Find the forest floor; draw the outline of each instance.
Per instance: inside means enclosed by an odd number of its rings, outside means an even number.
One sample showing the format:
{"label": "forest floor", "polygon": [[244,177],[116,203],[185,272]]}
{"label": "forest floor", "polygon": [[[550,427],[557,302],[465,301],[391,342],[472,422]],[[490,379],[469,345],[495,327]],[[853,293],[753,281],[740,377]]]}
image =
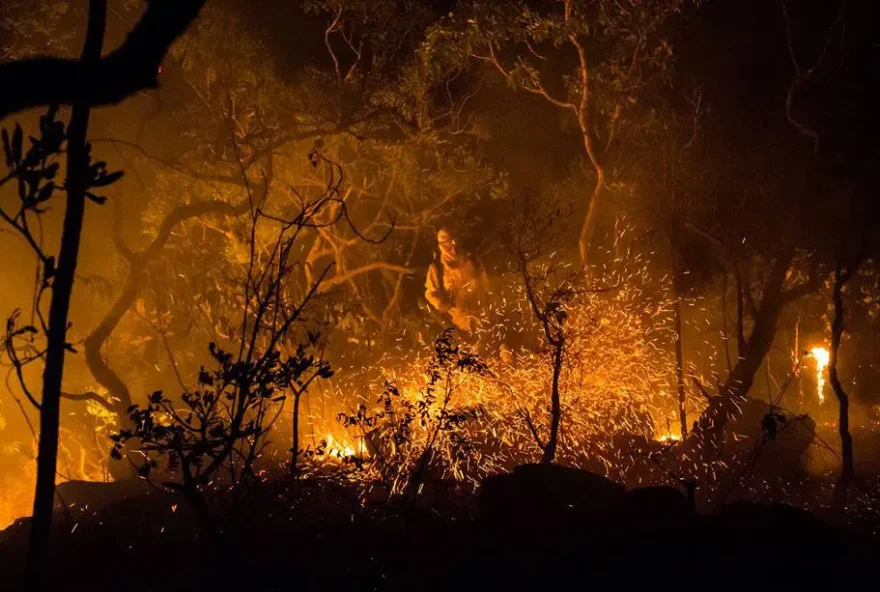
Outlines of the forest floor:
{"label": "forest floor", "polygon": [[[412,506],[382,502],[363,505],[357,486],[337,480],[276,478],[241,499],[212,500],[225,508],[222,533],[211,537],[192,517],[185,501],[136,484],[66,483],[59,489],[66,502],[56,515],[47,590],[357,590],[586,589],[600,583],[627,588],[635,585],[687,587],[705,585],[775,587],[839,585],[873,573],[880,549],[880,540],[869,528],[843,527],[830,518],[785,505],[732,502],[711,513],[695,512],[682,492],[667,486],[629,490],[593,473],[555,466],[525,465],[512,473],[486,479],[478,496],[445,495],[438,486]],[[4,590],[15,590],[21,576],[29,526],[26,518],[0,533],[0,565]]]}

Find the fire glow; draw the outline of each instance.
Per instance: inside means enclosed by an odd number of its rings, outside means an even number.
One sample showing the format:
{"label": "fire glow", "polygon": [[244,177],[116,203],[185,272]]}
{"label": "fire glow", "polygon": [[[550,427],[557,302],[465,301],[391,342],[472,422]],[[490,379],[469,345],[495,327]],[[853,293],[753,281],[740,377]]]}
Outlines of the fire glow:
{"label": "fire glow", "polygon": [[817,388],[818,400],[820,404],[824,402],[825,373],[830,361],[830,355],[828,349],[816,346],[809,351],[816,361]]}

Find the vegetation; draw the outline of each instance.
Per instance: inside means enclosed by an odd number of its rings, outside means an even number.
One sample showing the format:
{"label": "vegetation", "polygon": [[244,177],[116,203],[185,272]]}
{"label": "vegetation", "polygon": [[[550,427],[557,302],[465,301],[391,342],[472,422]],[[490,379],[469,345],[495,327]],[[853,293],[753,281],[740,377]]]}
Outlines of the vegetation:
{"label": "vegetation", "polygon": [[[265,0],[113,0],[22,2],[0,4],[0,112],[5,173],[0,174],[1,305],[7,320],[1,359],[7,373],[0,400],[0,526],[28,530],[25,587],[36,591],[58,583],[50,573],[76,532],[57,484],[84,480],[146,509],[150,494],[184,499],[214,576],[193,586],[222,587],[225,563],[244,566],[252,554],[237,537],[290,537],[270,516],[308,524],[310,487],[327,503],[314,514],[364,520],[368,541],[400,514],[408,537],[422,528],[440,539],[470,531],[424,521],[464,517],[490,539],[507,528],[487,507],[516,500],[537,512],[506,537],[550,541],[549,525],[592,524],[581,505],[586,491],[631,534],[657,513],[673,516],[686,539],[698,510],[722,521],[733,500],[783,502],[813,510],[830,507],[835,527],[876,532],[878,417],[878,226],[877,7],[869,0],[826,1],[546,0]],[[487,284],[472,331],[458,331],[422,297],[431,265],[445,291]],[[638,518],[638,503],[610,480],[628,486],[670,486],[663,509]],[[437,250],[441,227],[453,242],[453,254]],[[317,525],[301,541],[326,533]]]}

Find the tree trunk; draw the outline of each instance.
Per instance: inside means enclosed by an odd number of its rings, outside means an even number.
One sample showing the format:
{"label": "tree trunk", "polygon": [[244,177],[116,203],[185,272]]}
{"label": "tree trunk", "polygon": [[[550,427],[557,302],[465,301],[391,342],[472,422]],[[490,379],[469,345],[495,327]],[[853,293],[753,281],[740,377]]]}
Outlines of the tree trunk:
{"label": "tree trunk", "polygon": [[787,299],[783,289],[786,274],[794,254],[794,249],[789,247],[776,260],[764,288],[764,293],[754,321],[753,329],[745,343],[744,351],[738,351],[738,361],[720,389],[719,395],[710,399],[709,404],[700,416],[689,440],[695,445],[699,444],[705,452],[718,453],[723,442],[725,431],[728,421],[739,416],[740,408],[752,386],[755,374],[759,369],[771,347],[776,333],[778,318]]}
{"label": "tree trunk", "polygon": [[[142,287],[148,265],[159,257],[173,230],[178,224],[186,220],[209,214],[236,215],[244,213],[249,206],[250,201],[246,199],[234,206],[222,201],[214,200],[178,206],[163,219],[156,236],[146,249],[138,253],[131,251],[124,242],[121,231],[121,215],[117,210],[117,218],[114,222],[114,241],[118,250],[129,263],[129,272],[126,285],[100,323],[84,340],[86,363],[95,380],[109,391],[121,429],[132,429],[128,410],[132,403],[130,390],[122,379],[102,356],[102,348],[125,316],[136,302]],[[114,462],[110,464],[114,479],[120,480],[137,477],[129,462]],[[268,190],[270,177],[267,176],[263,191],[264,195]],[[272,171],[270,158],[268,169]]]}
{"label": "tree trunk", "polygon": [[579,238],[579,250],[582,261],[584,265],[590,265],[590,253],[595,232],[598,222],[599,208],[605,180],[603,168],[597,168],[597,177],[596,184],[591,194],[587,213],[582,226]]}
{"label": "tree trunk", "polygon": [[686,397],[684,372],[682,333],[681,300],[680,292],[677,280],[673,280],[674,288],[675,292],[673,302],[673,306],[675,337],[676,373],[677,388],[679,408],[680,430],[680,434],[682,439],[686,437],[688,432],[686,406]]}
{"label": "tree trunk", "polygon": [[[133,428],[128,410],[132,403],[130,391],[126,384],[104,359],[101,351],[103,346],[125,314],[135,302],[139,289],[138,275],[131,269],[129,282],[99,326],[88,335],[84,341],[84,351],[87,367],[97,382],[109,392],[111,403],[117,416],[119,428],[123,430],[129,430]],[[118,462],[111,460],[107,465],[114,480],[119,481],[137,478],[137,473],[128,461]],[[128,442],[121,452],[126,457],[128,447]]]}
{"label": "tree trunk", "polygon": [[[41,590],[42,577],[45,572],[54,503],[60,416],[60,404],[69,312],[82,231],[88,178],[89,155],[86,148],[86,138],[91,108],[85,100],[76,100],[73,105],[67,145],[67,201],[57,267],[53,278],[41,405],[36,487],[29,545],[25,573],[25,589],[34,591]],[[83,63],[100,61],[106,22],[106,0],[90,0],[88,30],[82,57]]]}
{"label": "tree trunk", "polygon": [[564,343],[554,344],[553,365],[553,374],[551,390],[551,420],[549,437],[544,448],[542,459],[542,463],[547,464],[551,464],[555,461],[558,439],[558,435],[561,418],[561,408],[559,388],[559,380],[562,368]]}
{"label": "tree trunk", "polygon": [[832,324],[829,369],[829,379],[839,403],[838,429],[841,442],[842,462],[841,474],[833,492],[833,508],[837,511],[843,511],[846,502],[848,491],[855,474],[854,469],[853,441],[849,428],[849,398],[840,381],[837,366],[839,347],[844,328],[844,308],[842,296],[842,288],[854,270],[846,270],[843,274],[839,268],[836,273],[832,296],[834,307],[834,318]]}
{"label": "tree trunk", "polygon": [[292,444],[290,470],[291,474],[297,473],[297,464],[299,445],[299,412],[301,396],[300,394],[296,394],[294,398],[292,437],[293,442]]}

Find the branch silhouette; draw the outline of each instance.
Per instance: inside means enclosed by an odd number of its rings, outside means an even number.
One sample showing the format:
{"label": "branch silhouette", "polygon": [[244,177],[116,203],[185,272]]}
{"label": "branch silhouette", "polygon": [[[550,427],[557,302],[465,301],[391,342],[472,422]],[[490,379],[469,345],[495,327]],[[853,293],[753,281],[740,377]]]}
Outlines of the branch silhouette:
{"label": "branch silhouette", "polygon": [[78,60],[44,57],[16,61],[0,66],[0,88],[16,90],[0,94],[0,118],[37,106],[52,104],[71,104],[76,101],[92,106],[116,104],[138,91],[158,87],[159,68],[170,46],[188,27],[200,12],[206,0],[148,0],[148,6],[140,20],[131,31],[121,46],[95,63],[85,63]]}

